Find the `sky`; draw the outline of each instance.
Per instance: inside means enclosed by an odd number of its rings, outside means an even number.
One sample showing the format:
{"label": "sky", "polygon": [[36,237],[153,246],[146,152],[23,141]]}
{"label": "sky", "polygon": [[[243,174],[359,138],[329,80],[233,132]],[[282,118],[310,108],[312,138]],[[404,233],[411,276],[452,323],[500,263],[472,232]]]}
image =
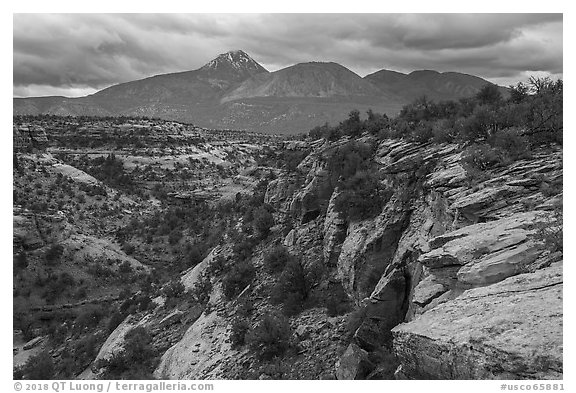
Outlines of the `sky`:
{"label": "sky", "polygon": [[563,78],[563,14],[13,14],[13,97],[60,95],[75,97],[90,94],[108,86],[160,74],[197,69],[222,53],[240,48],[271,72],[297,63],[311,61],[332,61],[342,64],[361,76],[383,69],[408,73],[420,69],[461,72],[478,76],[504,86],[527,80],[531,75]]}

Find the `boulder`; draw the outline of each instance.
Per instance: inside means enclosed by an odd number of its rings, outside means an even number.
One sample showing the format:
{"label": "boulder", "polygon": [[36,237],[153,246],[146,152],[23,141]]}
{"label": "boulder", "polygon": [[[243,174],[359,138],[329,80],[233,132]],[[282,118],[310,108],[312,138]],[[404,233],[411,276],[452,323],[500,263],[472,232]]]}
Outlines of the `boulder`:
{"label": "boulder", "polygon": [[23,345],[23,349],[26,350],[28,350],[34,348],[43,342],[47,337],[45,336],[38,336],[40,337],[36,337],[30,340]]}
{"label": "boulder", "polygon": [[310,329],[305,325],[299,325],[295,330],[295,335],[301,340],[306,340],[310,335]]}
{"label": "boulder", "polygon": [[428,276],[423,280],[419,282],[414,291],[412,302],[416,304],[421,307],[425,306],[431,302],[434,299],[438,297],[442,294],[447,291],[447,288],[442,284],[435,281],[433,276]]}
{"label": "boulder", "polygon": [[366,377],[374,366],[373,366],[368,359],[368,353],[356,345],[352,343],[348,347],[337,363],[336,366],[336,378],[339,380],[351,380],[362,379]]}
{"label": "boulder", "polygon": [[286,247],[291,247],[295,245],[296,243],[296,233],[295,229],[291,229],[289,233],[286,236],[283,242],[283,245]]}

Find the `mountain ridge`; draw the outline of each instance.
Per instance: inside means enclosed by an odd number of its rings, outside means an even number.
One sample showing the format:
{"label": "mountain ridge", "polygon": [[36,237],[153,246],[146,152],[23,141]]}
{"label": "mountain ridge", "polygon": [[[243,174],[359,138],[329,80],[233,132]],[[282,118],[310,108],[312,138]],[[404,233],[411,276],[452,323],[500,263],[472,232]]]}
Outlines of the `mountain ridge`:
{"label": "mountain ridge", "polygon": [[204,127],[245,129],[268,132],[293,133],[305,131],[325,122],[334,124],[344,119],[349,111],[357,109],[363,112],[369,109],[392,115],[417,97],[424,95],[434,100],[457,99],[473,95],[484,85],[490,82],[475,76],[454,72],[441,72],[430,70],[418,70],[407,74],[384,69],[362,77],[344,66],[334,62],[304,62],[270,72],[242,50],[234,50],[219,55],[198,69],[158,75],[114,85],[84,97],[70,98],[57,96],[43,97],[13,98],[13,115],[53,114],[75,116],[141,116],[188,122]]}

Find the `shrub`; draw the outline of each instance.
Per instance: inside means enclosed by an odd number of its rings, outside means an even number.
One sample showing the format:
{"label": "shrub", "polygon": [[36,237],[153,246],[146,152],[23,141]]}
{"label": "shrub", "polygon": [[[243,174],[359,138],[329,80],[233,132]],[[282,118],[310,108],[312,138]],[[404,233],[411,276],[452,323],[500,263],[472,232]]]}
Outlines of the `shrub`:
{"label": "shrub", "polygon": [[122,274],[129,274],[133,272],[132,266],[131,265],[128,261],[124,261],[119,267],[118,271]]}
{"label": "shrub", "polygon": [[304,302],[308,295],[308,287],[305,272],[300,262],[296,260],[292,260],[288,262],[278,280],[272,290],[272,301],[277,304],[283,304],[283,312],[287,315],[294,315],[301,311]]}
{"label": "shrub", "polygon": [[315,127],[309,131],[309,137],[315,140],[322,138],[328,139],[327,135],[329,132],[331,128],[327,122],[324,125]]}
{"label": "shrub", "polygon": [[135,250],[135,246],[130,243],[123,243],[122,245],[122,249],[127,255],[131,255],[133,254]]}
{"label": "shrub", "polygon": [[14,258],[13,265],[14,263],[14,271],[16,272],[24,270],[28,267],[28,262],[26,254],[23,250]]}
{"label": "shrub", "polygon": [[551,252],[563,252],[563,208],[561,203],[559,203],[554,206],[554,210],[551,211],[544,222],[537,224],[536,229],[536,239],[542,242],[546,248]]}
{"label": "shrub", "polygon": [[357,137],[361,135],[363,131],[364,127],[363,123],[360,119],[360,112],[355,109],[350,112],[347,119],[340,123],[339,126],[340,132],[344,135],[349,135],[353,137]]}
{"label": "shrub", "polygon": [[230,338],[232,346],[232,348],[236,348],[244,345],[246,336],[250,326],[244,319],[237,318],[232,321]]}
{"label": "shrub", "polygon": [[243,236],[237,241],[236,241],[233,247],[233,251],[236,259],[242,261],[248,259],[252,255],[252,251],[258,240],[253,237],[249,237]]}
{"label": "shrub", "polygon": [[347,221],[354,221],[366,219],[376,216],[381,212],[383,206],[391,196],[391,193],[386,193],[380,189],[377,177],[367,171],[359,171],[352,178],[342,184],[342,191],[335,201],[335,209],[346,217]]}
{"label": "shrub", "polygon": [[279,315],[266,313],[255,328],[251,329],[247,334],[246,339],[251,349],[258,353],[263,359],[268,360],[273,358],[282,356],[289,347],[292,333],[287,319]]}
{"label": "shrub", "polygon": [[467,147],[462,156],[461,162],[465,169],[472,168],[484,171],[494,167],[502,163],[502,158],[499,153],[500,152],[487,144],[477,144]]}
{"label": "shrub", "polygon": [[270,232],[270,230],[274,224],[274,219],[272,215],[266,207],[262,206],[255,211],[254,216],[254,226],[255,230],[259,233],[261,238],[266,238]]}
{"label": "shrub", "polygon": [[171,231],[168,237],[169,244],[174,245],[178,243],[182,237],[183,236],[181,231],[174,229],[176,230]]}
{"label": "shrub", "polygon": [[205,304],[208,302],[212,288],[212,284],[208,275],[204,273],[202,274],[197,283],[194,287],[191,292],[193,297],[197,302],[201,304]]}
{"label": "shrub", "polygon": [[480,90],[475,97],[481,105],[494,105],[502,101],[502,95],[498,86],[493,84],[485,84]]}
{"label": "shrub", "polygon": [[163,286],[162,290],[162,294],[168,298],[168,299],[173,298],[178,298],[184,293],[185,289],[184,285],[182,283],[179,279],[174,279]]}
{"label": "shrub", "polygon": [[22,374],[29,380],[49,380],[55,378],[55,369],[53,359],[47,351],[43,351],[38,354],[28,359],[22,370]]}
{"label": "shrub", "polygon": [[135,327],[126,334],[124,346],[123,350],[119,352],[109,359],[100,362],[97,366],[104,368],[102,375],[103,379],[152,379],[152,373],[155,360],[157,354],[152,345],[152,338],[148,332],[144,327]]}
{"label": "shrub", "polygon": [[484,106],[479,106],[474,109],[472,114],[463,121],[463,126],[460,130],[460,137],[464,140],[473,142],[479,140],[485,140],[496,130],[495,117],[495,112],[492,110]]}
{"label": "shrub", "polygon": [[237,295],[251,282],[255,275],[255,270],[252,264],[247,261],[242,261],[233,265],[229,272],[223,278],[222,284],[224,295],[229,299],[231,299]]}
{"label": "shrub", "polygon": [[74,363],[76,371],[80,371],[87,367],[90,362],[95,358],[99,350],[101,344],[104,338],[104,335],[95,334],[91,334],[83,337],[78,341],[75,344],[73,348],[73,353]]}
{"label": "shrub", "polygon": [[341,179],[345,181],[355,175],[357,171],[366,170],[370,169],[372,165],[371,156],[372,158],[373,149],[370,144],[352,140],[341,146],[327,152],[327,168],[330,172],[334,185]]}
{"label": "shrub", "polygon": [[328,316],[332,317],[344,314],[348,312],[350,307],[349,304],[349,300],[341,284],[339,282],[329,290],[325,299],[325,304],[327,311]]}
{"label": "shrub", "polygon": [[[298,166],[302,161],[309,153],[309,150],[284,150],[281,154],[281,160],[285,167],[289,172],[295,172]],[[270,173],[273,175],[273,172]]]}
{"label": "shrub", "polygon": [[519,159],[530,157],[529,145],[526,139],[517,128],[506,128],[508,129],[501,130],[497,132],[490,138],[489,142],[491,146],[504,152],[508,160],[515,161]]}
{"label": "shrub", "polygon": [[291,256],[285,247],[281,245],[277,245],[266,254],[263,261],[266,268],[272,273],[277,273],[283,270],[288,261],[290,260]]}
{"label": "shrub", "polygon": [[434,137],[432,125],[430,121],[419,121],[414,128],[412,135],[412,139],[417,142],[424,143],[429,141]]}
{"label": "shrub", "polygon": [[63,246],[59,244],[53,244],[47,251],[45,255],[45,257],[46,261],[49,266],[53,266],[59,264],[62,255],[64,250]]}
{"label": "shrub", "polygon": [[206,271],[208,275],[214,277],[218,276],[223,272],[226,265],[226,257],[225,259],[222,255],[218,255],[213,258],[213,259],[211,263],[207,267]]}
{"label": "shrub", "polygon": [[105,314],[103,307],[94,305],[87,305],[77,316],[75,322],[75,328],[77,331],[81,331],[87,328],[89,329],[97,326],[104,316]]}
{"label": "shrub", "polygon": [[432,132],[433,136],[432,140],[436,143],[443,143],[445,142],[450,143],[454,141],[457,135],[454,129],[454,122],[446,119],[436,120],[432,126]]}
{"label": "shrub", "polygon": [[250,316],[254,310],[254,305],[253,301],[248,298],[244,297],[238,304],[236,311],[236,315],[241,318],[246,318]]}
{"label": "shrub", "polygon": [[186,268],[195,266],[203,260],[203,256],[204,252],[203,251],[198,245],[194,244],[195,245],[189,245],[189,247],[187,247],[187,251],[186,258],[187,261]]}
{"label": "shrub", "polygon": [[22,380],[24,376],[24,368],[21,364],[21,366],[18,366],[13,369],[13,380]]}
{"label": "shrub", "polygon": [[527,125],[529,129],[529,135],[531,140],[536,143],[557,143],[562,144],[563,140],[563,80],[552,81],[550,78],[538,78],[530,77],[529,88],[534,94],[530,95],[529,104],[529,113],[526,120]]}
{"label": "shrub", "polygon": [[65,292],[67,290],[75,285],[75,280],[70,274],[66,272],[62,272],[57,278],[52,277],[48,282],[47,287],[44,296],[45,300],[50,303],[52,302]]}
{"label": "shrub", "polygon": [[114,311],[110,317],[109,321],[108,319],[107,330],[110,334],[111,333],[122,323],[125,317],[122,313],[118,311]]}

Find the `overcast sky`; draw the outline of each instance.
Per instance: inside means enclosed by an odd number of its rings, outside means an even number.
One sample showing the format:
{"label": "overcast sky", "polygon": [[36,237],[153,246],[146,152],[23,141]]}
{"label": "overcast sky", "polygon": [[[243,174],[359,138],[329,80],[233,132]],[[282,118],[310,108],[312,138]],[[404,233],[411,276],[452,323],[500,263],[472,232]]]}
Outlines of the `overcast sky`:
{"label": "overcast sky", "polygon": [[480,76],[498,84],[507,85],[526,80],[531,75],[549,75],[555,78],[562,77],[563,43],[562,14],[210,14],[15,14],[13,32],[13,93],[15,97],[51,95],[80,96],[89,94],[111,85],[163,73],[197,69],[219,54],[235,49],[242,49],[271,72],[296,63],[310,61],[332,61],[342,64],[362,76],[381,69],[388,69],[407,73],[419,69],[462,72]]}

